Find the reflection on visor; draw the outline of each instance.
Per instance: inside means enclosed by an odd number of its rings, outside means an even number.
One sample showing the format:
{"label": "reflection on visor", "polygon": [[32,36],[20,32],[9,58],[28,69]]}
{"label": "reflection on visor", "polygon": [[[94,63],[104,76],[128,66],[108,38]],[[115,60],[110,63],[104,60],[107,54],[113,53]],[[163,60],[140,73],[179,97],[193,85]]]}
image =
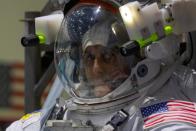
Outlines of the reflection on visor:
{"label": "reflection on visor", "polygon": [[101,14],[100,13],[100,6],[96,6],[90,5],[92,6],[82,6],[76,10],[75,10],[69,14],[68,13],[67,20],[67,24],[68,32],[70,36],[71,39],[77,41],[81,41],[82,39],[82,37],[86,31],[96,23],[98,18],[99,18]]}

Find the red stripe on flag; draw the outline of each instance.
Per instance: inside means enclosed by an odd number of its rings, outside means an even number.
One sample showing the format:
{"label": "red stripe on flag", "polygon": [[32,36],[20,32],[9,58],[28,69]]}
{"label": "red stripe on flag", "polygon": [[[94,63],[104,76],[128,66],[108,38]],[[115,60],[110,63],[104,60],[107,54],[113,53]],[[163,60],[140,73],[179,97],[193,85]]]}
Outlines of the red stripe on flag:
{"label": "red stripe on flag", "polygon": [[185,105],[177,104],[168,104],[168,107],[172,107],[177,109],[178,108],[184,108],[191,109],[195,109],[195,107],[191,106],[187,105],[189,106]]}
{"label": "red stripe on flag", "polygon": [[145,130],[147,128],[149,128],[162,123],[174,121],[175,122],[186,122],[194,124],[196,124],[196,119],[194,118],[190,118],[186,116],[185,117],[183,116],[184,117],[176,116],[172,117],[174,116],[171,117],[169,116],[163,116],[165,117],[161,117],[161,118],[157,120],[144,125]]}
{"label": "red stripe on flag", "polygon": [[10,79],[12,83],[18,83],[23,84],[24,82],[24,78],[22,77],[11,77]]}
{"label": "red stripe on flag", "polygon": [[151,119],[153,121],[149,121],[151,120],[144,122],[147,124],[151,123],[152,122],[157,120],[158,119],[170,117],[177,116],[177,117],[180,116],[187,118],[185,117],[189,118],[188,117],[192,118],[196,120],[196,116],[186,113],[184,113],[179,115],[178,113],[172,113],[174,114],[170,113],[165,113],[160,115],[159,114],[159,118],[158,116],[157,118],[153,120]]}
{"label": "red stripe on flag", "polygon": [[[11,97],[12,96],[24,97],[24,92],[19,91],[15,91],[11,93]],[[49,93],[45,92],[42,94],[43,95],[41,96],[46,98],[48,95],[48,94]]]}
{"label": "red stripe on flag", "polygon": [[172,100],[168,101],[169,103],[172,102],[176,103],[180,103],[188,105],[195,105],[193,104],[195,103],[186,101],[176,100]]}
{"label": "red stripe on flag", "polygon": [[24,64],[22,63],[14,63],[10,64],[10,66],[11,68],[24,69]]}
{"label": "red stripe on flag", "polygon": [[172,111],[183,111],[181,110],[186,111],[188,111],[192,113],[196,113],[196,110],[195,109],[183,108],[185,107],[181,108],[173,107],[169,107],[169,110]]}
{"label": "red stripe on flag", "polygon": [[[194,113],[192,113],[184,111],[171,111],[169,112],[165,112],[164,114],[172,115],[173,114],[184,114],[194,116],[192,115],[196,116],[196,112]],[[158,114],[151,115],[151,116],[146,118],[144,121],[145,122],[146,122],[155,118],[159,116],[161,116],[162,113],[158,113]]]}
{"label": "red stripe on flag", "polygon": [[11,109],[19,111],[24,111],[24,105],[16,105],[12,104],[11,107]]}
{"label": "red stripe on flag", "polygon": [[11,93],[12,98],[13,96],[24,97],[24,92],[16,91],[15,91]]}

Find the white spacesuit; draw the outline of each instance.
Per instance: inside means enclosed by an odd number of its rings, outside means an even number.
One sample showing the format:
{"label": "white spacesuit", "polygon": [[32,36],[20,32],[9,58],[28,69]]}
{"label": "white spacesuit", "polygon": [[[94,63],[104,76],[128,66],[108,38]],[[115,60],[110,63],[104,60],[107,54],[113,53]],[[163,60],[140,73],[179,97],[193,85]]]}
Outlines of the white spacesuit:
{"label": "white spacesuit", "polygon": [[[138,2],[130,2],[121,6],[121,4],[115,1],[90,1],[81,0],[68,4],[70,9],[63,12],[65,16],[60,29],[55,47],[55,60],[57,73],[65,89],[71,98],[67,100],[59,98],[56,104],[42,110],[41,112],[32,113],[13,123],[6,131],[34,131],[38,130],[49,131],[127,131],[140,131],[144,130],[157,131],[161,131],[196,130],[196,72],[183,64],[183,62],[190,58],[190,44],[182,33],[185,33],[189,31],[196,30],[196,19],[192,17],[196,8],[196,1],[192,0],[172,0],[162,6],[158,7],[157,3],[148,3],[142,4]],[[187,13],[182,13],[182,9]],[[69,6],[74,3],[73,7]]]}

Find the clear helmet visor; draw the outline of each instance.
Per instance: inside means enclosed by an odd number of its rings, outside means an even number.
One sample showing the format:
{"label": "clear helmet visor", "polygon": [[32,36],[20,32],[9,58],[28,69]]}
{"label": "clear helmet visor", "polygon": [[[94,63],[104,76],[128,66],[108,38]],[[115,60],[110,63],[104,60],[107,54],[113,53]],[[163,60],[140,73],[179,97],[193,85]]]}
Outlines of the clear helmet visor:
{"label": "clear helmet visor", "polygon": [[130,74],[131,70],[131,63],[130,58],[123,57],[120,53],[119,47],[123,44],[129,40],[124,26],[119,18],[115,14],[100,6],[87,4],[89,5],[83,5],[77,6],[69,12],[68,12],[63,21],[57,39],[55,46],[55,58],[58,75],[64,84],[67,91],[76,97],[88,99],[97,98],[103,97],[117,88],[127,79]]}

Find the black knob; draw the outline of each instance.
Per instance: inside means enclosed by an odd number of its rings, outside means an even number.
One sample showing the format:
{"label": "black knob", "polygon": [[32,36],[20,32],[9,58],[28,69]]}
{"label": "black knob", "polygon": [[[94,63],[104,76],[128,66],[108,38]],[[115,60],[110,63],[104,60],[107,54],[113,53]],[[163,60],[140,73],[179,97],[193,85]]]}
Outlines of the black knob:
{"label": "black knob", "polygon": [[124,44],[120,47],[120,51],[123,56],[129,56],[135,54],[136,54],[140,51],[140,47],[139,44],[135,41],[130,41]]}
{"label": "black knob", "polygon": [[21,38],[21,44],[25,47],[30,46],[34,46],[39,45],[39,39],[36,35],[32,34],[25,36]]}

